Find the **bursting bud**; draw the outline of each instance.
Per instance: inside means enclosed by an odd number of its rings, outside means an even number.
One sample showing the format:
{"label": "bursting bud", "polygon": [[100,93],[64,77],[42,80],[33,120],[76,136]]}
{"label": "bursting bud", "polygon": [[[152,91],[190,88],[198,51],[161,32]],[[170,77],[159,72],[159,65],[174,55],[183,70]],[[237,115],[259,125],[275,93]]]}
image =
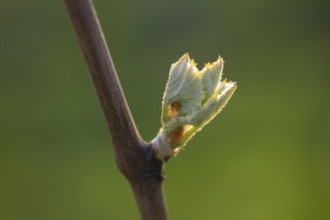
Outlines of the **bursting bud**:
{"label": "bursting bud", "polygon": [[169,77],[164,94],[162,104],[162,118],[161,116],[162,127],[157,135],[151,142],[154,153],[158,159],[164,161],[168,159],[179,152],[182,147],[190,140],[192,136],[200,130],[216,116],[225,106],[233,94],[237,87],[235,82],[228,82],[225,80],[221,80],[223,67],[223,59],[219,56],[218,60],[211,64],[207,63],[201,71],[196,67],[196,63],[190,58],[188,54],[185,54],[175,63],[171,65]]}

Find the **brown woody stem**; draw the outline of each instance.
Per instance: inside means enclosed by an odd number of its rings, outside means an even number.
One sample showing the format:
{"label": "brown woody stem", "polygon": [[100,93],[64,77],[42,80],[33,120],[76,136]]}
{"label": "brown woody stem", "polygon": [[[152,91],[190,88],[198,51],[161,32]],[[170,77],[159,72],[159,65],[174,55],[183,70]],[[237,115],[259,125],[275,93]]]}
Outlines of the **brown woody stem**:
{"label": "brown woody stem", "polygon": [[132,188],[143,220],[167,220],[167,215],[163,197],[162,181],[163,179],[163,163],[155,158],[151,149],[150,144],[146,143],[140,136],[132,117],[123,92],[110,54],[97,16],[91,0],[64,0],[82,50],[87,65],[109,129],[114,148],[117,165],[120,170],[130,183]]}

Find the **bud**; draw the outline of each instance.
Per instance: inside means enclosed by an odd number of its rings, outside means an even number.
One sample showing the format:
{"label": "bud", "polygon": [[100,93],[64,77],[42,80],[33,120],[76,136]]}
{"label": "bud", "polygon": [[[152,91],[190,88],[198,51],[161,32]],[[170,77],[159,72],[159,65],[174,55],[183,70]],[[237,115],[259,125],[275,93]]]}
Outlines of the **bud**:
{"label": "bud", "polygon": [[175,63],[171,65],[169,77],[164,94],[162,104],[162,127],[156,137],[151,143],[156,156],[160,160],[165,160],[178,153],[181,148],[189,141],[194,134],[204,127],[208,123],[224,108],[236,89],[236,83],[232,82],[228,82],[225,80],[221,81],[223,66],[223,61],[220,55],[217,61],[211,64],[209,63],[200,71],[196,68],[196,63],[190,58],[188,54],[185,54]]}

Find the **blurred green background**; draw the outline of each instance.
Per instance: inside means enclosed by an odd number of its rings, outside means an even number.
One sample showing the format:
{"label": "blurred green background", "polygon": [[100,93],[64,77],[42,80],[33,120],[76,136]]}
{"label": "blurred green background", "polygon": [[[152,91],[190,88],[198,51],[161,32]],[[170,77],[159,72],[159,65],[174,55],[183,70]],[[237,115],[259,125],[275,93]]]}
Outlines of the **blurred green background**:
{"label": "blurred green background", "polygon": [[[223,112],[188,144],[186,150],[166,164],[165,192],[170,219],[281,220],[330,220],[330,86],[330,0],[281,0],[273,1],[255,0],[154,1],[150,0],[132,1],[117,1],[95,0],[95,4],[125,93],[140,132],[146,140],[151,140],[156,134],[160,126],[161,99],[171,63],[175,62],[183,53],[189,52],[201,68],[206,62],[216,60],[218,53],[225,59],[224,77],[238,82],[238,90]],[[1,0],[0,7],[0,220],[43,220],[138,219],[139,215],[129,185],[116,168],[111,143],[102,113],[63,2],[38,0],[31,1]]]}

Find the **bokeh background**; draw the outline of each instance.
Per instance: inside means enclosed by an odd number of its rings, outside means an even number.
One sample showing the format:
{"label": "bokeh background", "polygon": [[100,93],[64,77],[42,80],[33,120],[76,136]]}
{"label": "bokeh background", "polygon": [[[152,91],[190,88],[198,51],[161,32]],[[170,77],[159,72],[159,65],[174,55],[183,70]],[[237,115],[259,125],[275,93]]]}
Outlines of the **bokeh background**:
{"label": "bokeh background", "polygon": [[[140,132],[146,140],[151,140],[159,130],[161,100],[171,63],[175,62],[183,53],[189,52],[201,69],[206,62],[216,60],[219,53],[225,60],[224,77],[238,82],[238,89],[224,111],[189,143],[186,150],[166,164],[166,177],[165,186],[167,205],[171,219],[282,220],[330,220],[330,86],[330,2],[326,0],[278,0],[274,1],[254,0],[154,1],[150,0],[130,1],[117,1],[95,0],[95,4],[126,96]],[[139,215],[129,185],[116,168],[111,143],[104,119],[63,2],[38,0],[31,1],[1,0],[0,7],[0,220],[43,220],[138,219]]]}

